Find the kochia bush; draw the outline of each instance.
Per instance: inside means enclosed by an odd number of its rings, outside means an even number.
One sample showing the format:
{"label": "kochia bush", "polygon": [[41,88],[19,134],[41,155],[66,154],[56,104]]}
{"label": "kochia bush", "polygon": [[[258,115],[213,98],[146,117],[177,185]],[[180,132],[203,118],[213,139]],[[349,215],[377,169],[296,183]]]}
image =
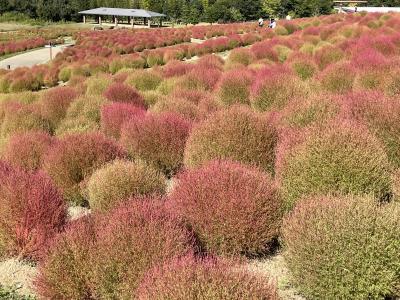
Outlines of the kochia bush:
{"label": "kochia bush", "polygon": [[240,69],[224,73],[218,86],[218,97],[219,101],[225,105],[242,104],[250,104],[250,87],[253,79],[253,75],[245,69]]}
{"label": "kochia bush", "polygon": [[71,87],[57,87],[47,91],[41,98],[41,112],[44,118],[50,121],[52,129],[56,128],[60,121],[65,117],[67,110],[69,106],[78,95],[77,91]]}
{"label": "kochia bush", "polygon": [[276,286],[268,277],[258,276],[245,270],[245,266],[237,262],[225,259],[215,258],[211,257],[199,258],[192,256],[187,256],[179,259],[175,259],[164,264],[156,267],[147,272],[138,289],[136,296],[138,300],[159,300],[168,299],[172,300],[207,299],[222,299],[226,300],[249,299],[254,299],[277,300],[278,298]]}
{"label": "kochia bush", "polygon": [[103,133],[107,136],[119,139],[122,127],[124,123],[131,119],[144,117],[146,111],[134,105],[126,103],[110,103],[102,106],[101,111],[101,129]]}
{"label": "kochia bush", "polygon": [[373,194],[378,199],[386,200],[391,197],[391,180],[390,176],[391,168],[384,148],[378,139],[370,133],[366,127],[352,121],[339,119],[331,121],[327,124],[304,130],[298,134],[287,135],[278,146],[277,165],[277,176],[282,188],[282,195],[286,202],[286,207],[289,211],[300,198],[311,195],[330,194]]}
{"label": "kochia bush", "polygon": [[253,256],[265,253],[269,251],[273,241],[278,236],[282,212],[281,200],[274,182],[269,175],[257,169],[236,163],[224,161],[215,161],[206,164],[202,167],[185,172],[178,177],[178,183],[170,196],[169,203],[171,209],[189,223],[198,237],[201,244],[207,252],[228,256],[242,255]]}
{"label": "kochia bush", "polygon": [[111,85],[105,90],[104,95],[106,99],[112,102],[117,102],[128,103],[136,106],[140,108],[145,109],[145,104],[142,96],[133,88],[125,84],[119,83],[115,83]]}
{"label": "kochia bush", "polygon": [[29,132],[18,134],[13,135],[10,139],[5,148],[3,152],[3,158],[14,167],[18,167],[23,169],[27,171],[34,171],[40,169],[42,166],[44,157],[51,147],[55,144],[56,140],[55,138],[51,137],[48,133],[39,131],[32,131],[34,132]]}
{"label": "kochia bush", "polygon": [[147,270],[153,266],[160,264],[175,257],[183,256],[193,252],[193,241],[192,234],[175,218],[166,212],[160,199],[137,199],[120,206],[112,211],[105,214],[95,214],[79,220],[57,239],[49,250],[45,260],[39,267],[39,275],[35,284],[39,296],[52,299],[131,299]]}
{"label": "kochia bush", "polygon": [[285,219],[282,231],[285,248],[284,256],[292,276],[292,281],[303,295],[310,299],[388,299],[400,296],[398,288],[400,268],[400,258],[398,254],[400,250],[400,207],[398,203],[388,204],[378,206],[374,199],[350,197],[339,198],[325,197],[316,197],[301,202],[289,216]]}
{"label": "kochia bush", "polygon": [[207,119],[194,126],[188,140],[185,151],[185,165],[190,168],[199,166],[208,161],[218,159],[226,159],[240,162],[259,167],[270,172],[274,172],[275,148],[277,141],[277,134],[275,129],[266,118],[244,107],[235,106],[230,109],[218,112]]}
{"label": "kochia bush", "polygon": [[45,247],[53,236],[58,232],[62,230],[66,220],[66,208],[62,197],[52,182],[45,174],[41,173],[31,174],[11,167],[0,160],[0,204],[1,208],[0,215],[0,256],[16,256],[23,258],[39,259],[42,255]]}
{"label": "kochia bush", "polygon": [[164,193],[166,188],[166,178],[160,172],[140,161],[134,162],[117,160],[95,171],[88,181],[87,186],[87,190],[89,205],[92,210],[106,211],[116,206],[121,201],[126,201],[128,198],[156,194],[160,195]]}
{"label": "kochia bush", "polygon": [[147,114],[145,118],[141,118],[130,120],[123,126],[121,136],[121,142],[131,156],[142,159],[168,175],[173,174],[179,170],[183,162],[183,155],[185,146],[189,133],[191,123],[178,115],[170,113],[165,113],[161,114]]}
{"label": "kochia bush", "polygon": [[44,160],[44,169],[53,179],[63,193],[66,200],[76,204],[85,204],[85,200],[82,196],[80,188],[80,184],[92,174],[96,169],[117,158],[121,158],[125,157],[125,152],[114,142],[108,139],[101,134],[97,133],[89,134],[71,134],[64,137],[49,151]]}

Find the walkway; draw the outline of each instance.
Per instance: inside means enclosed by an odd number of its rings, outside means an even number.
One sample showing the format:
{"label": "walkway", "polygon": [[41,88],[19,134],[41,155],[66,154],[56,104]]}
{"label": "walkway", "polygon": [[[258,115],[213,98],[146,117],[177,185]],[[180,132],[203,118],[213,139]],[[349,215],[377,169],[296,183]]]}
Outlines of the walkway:
{"label": "walkway", "polygon": [[[44,47],[39,49],[20,54],[0,61],[0,69],[5,69],[9,64],[12,70],[19,67],[31,67],[35,65],[42,64],[46,63],[50,61],[50,49]],[[53,58],[59,53],[63,51],[67,47],[71,45],[69,44],[57,46],[52,48],[52,52]]]}

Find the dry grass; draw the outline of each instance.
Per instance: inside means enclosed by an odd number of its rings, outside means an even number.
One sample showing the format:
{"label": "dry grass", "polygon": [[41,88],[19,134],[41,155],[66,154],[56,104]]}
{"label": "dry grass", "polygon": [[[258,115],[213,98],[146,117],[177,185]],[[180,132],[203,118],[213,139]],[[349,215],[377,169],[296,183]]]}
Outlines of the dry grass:
{"label": "dry grass", "polygon": [[36,267],[33,266],[13,258],[5,261],[0,262],[0,285],[8,287],[14,287],[17,289],[17,293],[21,295],[28,296],[30,295],[33,296],[33,287],[32,282],[37,273]]}
{"label": "dry grass", "polygon": [[294,288],[290,285],[289,280],[289,272],[286,266],[286,264],[282,255],[280,254],[261,260],[254,260],[249,263],[248,268],[252,271],[264,275],[269,275],[272,279],[276,280],[278,288],[278,292],[282,300],[305,300],[305,298],[299,295]]}

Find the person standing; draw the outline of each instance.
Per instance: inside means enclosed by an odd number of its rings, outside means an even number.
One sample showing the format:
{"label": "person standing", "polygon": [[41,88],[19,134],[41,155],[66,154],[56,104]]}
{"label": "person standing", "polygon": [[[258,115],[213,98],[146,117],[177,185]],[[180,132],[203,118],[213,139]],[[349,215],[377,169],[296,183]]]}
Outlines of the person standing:
{"label": "person standing", "polygon": [[262,28],[264,24],[264,21],[262,17],[260,17],[258,21],[258,24],[260,28]]}
{"label": "person standing", "polygon": [[277,25],[275,19],[271,19],[270,21],[269,28],[273,29],[276,28]]}

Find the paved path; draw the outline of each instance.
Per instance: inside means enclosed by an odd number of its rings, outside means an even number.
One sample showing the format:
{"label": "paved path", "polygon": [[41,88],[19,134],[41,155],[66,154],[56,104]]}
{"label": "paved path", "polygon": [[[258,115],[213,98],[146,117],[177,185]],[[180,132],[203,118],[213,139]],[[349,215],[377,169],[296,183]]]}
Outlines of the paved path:
{"label": "paved path", "polygon": [[[12,70],[19,67],[30,67],[35,65],[47,63],[50,59],[50,48],[43,48],[20,54],[0,61],[0,69],[5,69],[9,64]],[[70,45],[61,45],[52,48],[53,58],[59,53],[63,51],[63,50]]]}

